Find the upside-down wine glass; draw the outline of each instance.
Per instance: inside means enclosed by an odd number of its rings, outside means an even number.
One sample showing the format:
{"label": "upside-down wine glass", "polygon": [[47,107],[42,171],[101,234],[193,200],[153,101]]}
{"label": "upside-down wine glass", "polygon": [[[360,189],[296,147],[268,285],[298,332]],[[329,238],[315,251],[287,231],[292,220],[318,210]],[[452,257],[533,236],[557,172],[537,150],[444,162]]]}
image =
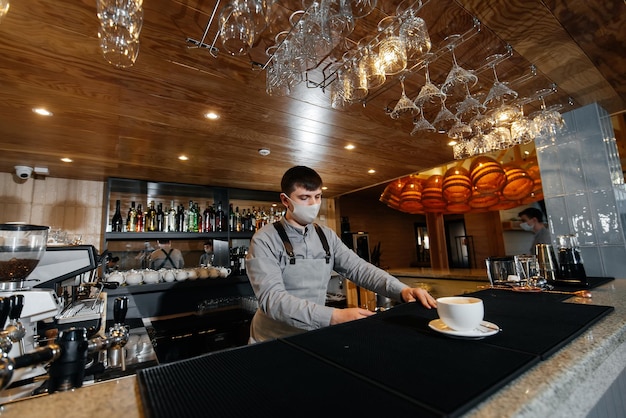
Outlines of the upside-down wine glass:
{"label": "upside-down wine glass", "polygon": [[446,79],[442,85],[441,90],[447,94],[457,86],[464,84],[473,86],[478,82],[478,77],[470,71],[460,66],[457,61],[455,51],[456,46],[460,43],[462,39],[460,35],[457,34],[446,37],[445,39],[448,43],[448,48],[451,52],[453,61],[452,67]]}
{"label": "upside-down wine glass", "polygon": [[496,65],[503,58],[503,54],[495,54],[487,58],[488,64],[486,64],[492,68],[494,76],[494,82],[483,104],[489,107],[494,107],[500,104],[518,98],[518,93],[510,88],[507,83],[499,81],[496,70]]}

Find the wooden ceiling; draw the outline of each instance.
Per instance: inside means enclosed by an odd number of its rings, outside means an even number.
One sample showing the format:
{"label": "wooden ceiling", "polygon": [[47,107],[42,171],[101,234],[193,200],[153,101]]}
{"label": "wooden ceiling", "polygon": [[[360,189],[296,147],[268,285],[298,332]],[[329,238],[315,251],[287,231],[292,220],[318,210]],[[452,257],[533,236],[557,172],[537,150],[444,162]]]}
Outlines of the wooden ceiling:
{"label": "wooden ceiling", "polygon": [[[289,13],[302,7],[300,1],[281,1],[273,6],[274,20],[249,56],[235,58],[221,51],[215,59],[206,48],[193,48],[188,38],[201,40],[216,0],[144,0],[144,19],[139,56],[134,67],[118,70],[104,61],[99,48],[95,0],[14,0],[0,25],[0,172],[14,172],[14,166],[47,167],[52,177],[98,180],[116,177],[277,191],[282,172],[298,163],[318,169],[328,187],[326,196],[337,196],[450,162],[454,159],[445,134],[411,135],[412,117],[391,119],[384,109],[394,106],[402,91],[397,78],[388,81],[379,91],[371,92],[364,105],[355,104],[342,111],[331,109],[328,90],[299,85],[291,97],[272,97],[265,94],[265,73],[251,62],[264,63],[267,59],[264,53],[275,33],[286,29]],[[613,115],[626,110],[626,30],[626,4],[622,1],[597,2],[554,0],[535,1],[515,0],[431,0],[419,11],[429,27],[434,51],[445,47],[444,37],[472,29],[472,15],[481,21],[481,31],[455,50],[460,65],[470,69],[483,68],[486,56],[505,52],[507,43],[513,47],[513,56],[496,67],[501,81],[510,81],[523,97],[556,83],[559,91],[547,98],[548,104],[562,103],[565,111],[597,101]],[[376,11],[357,22],[353,41],[374,31],[380,18],[394,14],[398,1],[379,1]],[[450,54],[443,54],[431,67],[431,77],[435,83],[443,82],[451,64]],[[407,94],[415,96],[425,79],[422,69],[407,76]],[[479,82],[471,93],[484,94],[494,80],[490,69],[479,73]],[[51,117],[40,117],[31,110],[43,106],[55,114]],[[514,83],[529,73],[531,63],[537,67],[537,75],[518,84]],[[210,110],[221,116],[214,122],[202,117]],[[314,82],[323,79],[323,73],[313,70],[309,75]],[[216,31],[213,24],[205,41],[210,44]],[[270,148],[270,156],[258,155],[259,148]],[[535,101],[526,108],[527,113],[538,107]],[[343,147],[350,143],[357,147],[349,152]],[[60,162],[61,157],[73,158],[73,163]],[[179,161],[180,154],[188,155],[189,161]]]}

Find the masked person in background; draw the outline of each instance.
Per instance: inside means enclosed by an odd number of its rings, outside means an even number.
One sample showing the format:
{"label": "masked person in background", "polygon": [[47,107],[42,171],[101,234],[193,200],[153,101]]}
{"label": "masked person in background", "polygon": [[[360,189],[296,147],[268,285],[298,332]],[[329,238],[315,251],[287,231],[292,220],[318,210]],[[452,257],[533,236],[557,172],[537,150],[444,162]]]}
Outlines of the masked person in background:
{"label": "masked person in background", "polygon": [[365,261],[348,248],[330,228],[313,223],[320,209],[322,193],[322,179],[313,169],[302,166],[295,166],[285,172],[281,184],[281,202],[287,209],[285,216],[278,222],[264,226],[253,236],[246,261],[247,273],[260,306],[251,322],[250,343],[265,341],[367,317],[375,314],[367,309],[355,308],[342,309],[325,306],[327,288],[333,270],[362,287],[401,302],[413,302],[417,300],[428,309],[436,307],[436,301],[423,289],[411,288],[386,272]]}
{"label": "masked person in background", "polygon": [[552,244],[552,239],[549,230],[545,226],[543,222],[543,213],[539,209],[532,207],[528,207],[518,214],[522,222],[519,226],[524,230],[535,233],[529,254],[535,254],[535,246],[538,244]]}
{"label": "masked person in background", "polygon": [[212,266],[213,264],[214,257],[213,240],[209,240],[204,243],[203,249],[204,247],[204,252],[201,256],[199,261],[199,265],[202,266]]}
{"label": "masked person in background", "polygon": [[168,239],[161,239],[157,241],[159,248],[151,253],[150,258],[150,267],[155,270],[158,270],[162,268],[170,268],[179,269],[184,267],[184,261],[181,251],[171,247],[171,241]]}

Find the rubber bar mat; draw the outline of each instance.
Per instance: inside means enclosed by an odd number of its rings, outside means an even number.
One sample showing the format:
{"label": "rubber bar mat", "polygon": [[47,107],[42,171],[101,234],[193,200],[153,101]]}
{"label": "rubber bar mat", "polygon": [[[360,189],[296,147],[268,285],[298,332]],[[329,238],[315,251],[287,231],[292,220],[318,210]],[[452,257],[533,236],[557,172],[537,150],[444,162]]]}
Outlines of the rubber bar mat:
{"label": "rubber bar mat", "polygon": [[399,416],[439,417],[443,415],[416,401],[394,393],[374,382],[369,381],[290,346],[279,340],[205,355],[187,360],[140,370],[137,375],[144,414],[147,418],[196,417],[241,417],[352,416],[387,416],[390,412]]}

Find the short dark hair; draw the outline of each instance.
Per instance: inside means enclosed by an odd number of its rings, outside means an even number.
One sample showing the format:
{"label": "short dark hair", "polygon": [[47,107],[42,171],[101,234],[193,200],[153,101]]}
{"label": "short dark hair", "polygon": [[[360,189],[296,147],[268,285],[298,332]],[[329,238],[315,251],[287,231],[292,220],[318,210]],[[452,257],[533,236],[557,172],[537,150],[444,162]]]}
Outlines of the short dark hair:
{"label": "short dark hair", "polygon": [[322,179],[316,171],[306,166],[294,166],[285,172],[281,181],[281,191],[287,195],[289,195],[294,191],[296,187],[302,187],[309,191],[313,191],[322,187]]}
{"label": "short dark hair", "polygon": [[539,222],[543,222],[543,215],[542,211],[536,208],[532,207],[528,207],[522,211],[518,214],[519,217],[523,216],[527,216],[529,219],[532,218],[536,218]]}
{"label": "short dark hair", "polygon": [[213,240],[209,240],[205,241],[203,245],[205,246],[209,245],[207,246],[213,246]]}
{"label": "short dark hair", "polygon": [[169,244],[170,242],[170,240],[168,239],[159,239],[156,241],[160,244]]}

